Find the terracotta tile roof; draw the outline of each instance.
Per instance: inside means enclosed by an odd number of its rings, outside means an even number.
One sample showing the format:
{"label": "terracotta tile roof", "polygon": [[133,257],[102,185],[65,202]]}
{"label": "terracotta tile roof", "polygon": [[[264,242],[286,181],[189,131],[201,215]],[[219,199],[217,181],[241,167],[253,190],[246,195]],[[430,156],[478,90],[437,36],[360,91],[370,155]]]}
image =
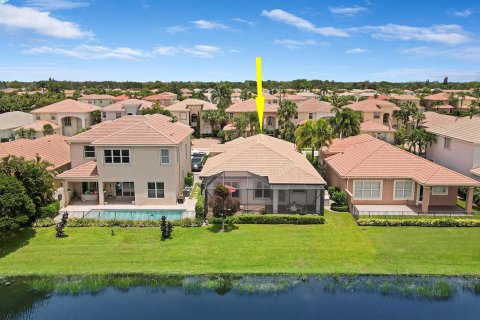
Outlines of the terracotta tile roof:
{"label": "terracotta tile roof", "polygon": [[164,92],[162,93],[161,94],[161,95],[172,96],[177,96],[177,94],[170,92]]}
{"label": "terracotta tile roof", "polygon": [[[240,113],[253,112],[257,112],[255,99],[246,99],[248,100],[241,101],[234,104],[227,108],[226,111],[228,113]],[[278,104],[269,104],[265,104],[264,112],[273,113],[277,113],[278,108]]]}
{"label": "terracotta tile roof", "polygon": [[98,178],[97,164],[96,160],[94,160],[85,163],[74,168],[64,172],[56,176],[57,179],[94,179]]}
{"label": "terracotta tile roof", "polygon": [[21,127],[21,129],[32,129],[37,132],[42,132],[43,130],[44,125],[50,124],[54,130],[55,130],[61,127],[60,126],[50,121],[46,120],[35,120],[35,121],[31,123]]}
{"label": "terracotta tile roof", "polygon": [[97,106],[90,104],[70,99],[66,99],[53,104],[48,105],[30,112],[34,114],[39,113],[85,113],[92,112],[97,110],[101,110],[101,108]]}
{"label": "terracotta tile roof", "polygon": [[450,105],[446,104],[442,104],[444,105],[438,105],[431,107],[434,109],[446,110],[453,109],[454,107]]}
{"label": "terracotta tile roof", "polygon": [[173,96],[168,94],[163,93],[161,94],[151,95],[143,98],[143,100],[150,101],[154,102],[152,101],[167,100],[171,100]]}
{"label": "terracotta tile roof", "polygon": [[78,98],[79,101],[84,100],[112,100],[116,97],[111,95],[105,94],[91,94],[89,95],[82,96]]}
{"label": "terracotta tile roof", "polygon": [[464,141],[471,143],[480,144],[480,117],[474,117],[471,119],[465,116],[464,120],[454,123],[446,125],[442,127],[438,127],[428,128],[427,130],[435,134],[452,138]]}
{"label": "terracotta tile roof", "polygon": [[406,101],[420,101],[420,98],[414,95],[404,94],[400,95],[392,95],[388,98],[391,98],[402,101],[408,100]]}
{"label": "terracotta tile roof", "polygon": [[333,109],[333,107],[331,103],[314,99],[311,99],[297,103],[298,112],[301,113],[311,113],[315,112],[320,113],[332,113]]}
{"label": "terracotta tile roof", "polygon": [[297,151],[294,144],[262,134],[258,134],[247,138],[237,139],[222,145],[216,145],[212,146],[211,151],[213,154],[220,153],[207,160],[200,174],[201,177],[206,177],[214,175],[221,172],[236,171],[247,171],[262,176],[268,177],[269,183],[274,184],[325,184],[324,180],[309,162],[304,155]]}
{"label": "terracotta tile roof", "polygon": [[449,99],[450,95],[449,93],[442,92],[440,93],[429,95],[424,97],[425,100],[438,101],[446,101]]}
{"label": "terracotta tile roof", "polygon": [[421,126],[426,128],[443,127],[447,125],[463,121],[467,119],[466,117],[457,117],[450,115],[442,114],[435,112],[431,111],[427,111],[423,113],[426,117],[421,124]]}
{"label": "terracotta tile roof", "polygon": [[230,123],[226,125],[225,125],[222,130],[225,131],[235,131],[236,129],[236,127],[234,123]]}
{"label": "terracotta tile roof", "polygon": [[345,106],[342,108],[348,108],[356,111],[365,112],[378,112],[382,110],[382,108],[386,107],[390,107],[394,110],[399,110],[399,107],[397,106],[393,103],[385,100],[375,99],[367,99],[365,100],[359,101]]}
{"label": "terracotta tile roof", "polygon": [[[307,99],[306,97],[300,95],[292,94],[281,94],[281,96],[282,100],[295,101],[303,101]],[[278,98],[280,97],[280,94],[275,94],[274,96]]]}
{"label": "terracotta tile roof", "polygon": [[18,139],[13,141],[2,143],[0,145],[0,157],[2,158],[11,155],[24,158],[28,160],[32,160],[36,159],[37,155],[41,157],[41,159],[48,162],[53,166],[49,167],[53,170],[67,165],[71,162],[70,151],[70,147],[66,141],[67,137],[59,135],[50,135],[33,140],[27,139]]}
{"label": "terracotta tile roof", "polygon": [[150,107],[154,104],[153,103],[148,101],[136,99],[127,99],[109,105],[104,107],[103,106],[103,111],[123,111],[125,110],[124,106],[135,106],[139,108],[139,109],[152,108]]}
{"label": "terracotta tile roof", "polygon": [[389,127],[385,125],[372,120],[367,120],[369,121],[362,122],[360,126],[360,131],[363,132],[395,132],[395,129]]}
{"label": "terracotta tile roof", "polygon": [[[326,163],[343,178],[372,179],[411,179],[423,185],[430,186],[480,186],[479,182],[463,175],[389,144],[373,137],[364,134],[356,137],[345,138],[344,140],[352,140],[345,142],[335,138],[328,151],[344,149],[344,150],[325,159]],[[340,149],[335,145],[340,144]]]}
{"label": "terracotta tile roof", "polygon": [[129,96],[124,94],[118,96],[114,96],[112,100],[115,101],[120,101],[124,100],[129,99]]}
{"label": "terracotta tile roof", "polygon": [[196,106],[200,105],[202,106],[202,110],[217,110],[217,109],[216,105],[206,101],[197,99],[187,99],[180,101],[173,104],[165,108],[166,110],[173,111],[183,111],[187,110],[189,106]]}
{"label": "terracotta tile roof", "polygon": [[8,112],[0,114],[0,130],[4,130],[13,129],[23,125],[25,125],[32,122],[33,120],[33,115],[24,112],[18,111],[11,111],[13,112]]}
{"label": "terracotta tile roof", "polygon": [[188,125],[178,122],[171,123],[171,118],[163,115],[134,115],[120,118],[109,122],[103,122],[97,126],[93,127],[89,130],[72,137],[67,140],[71,143],[90,143],[93,145],[125,146],[132,145],[177,145],[193,133],[193,129]]}

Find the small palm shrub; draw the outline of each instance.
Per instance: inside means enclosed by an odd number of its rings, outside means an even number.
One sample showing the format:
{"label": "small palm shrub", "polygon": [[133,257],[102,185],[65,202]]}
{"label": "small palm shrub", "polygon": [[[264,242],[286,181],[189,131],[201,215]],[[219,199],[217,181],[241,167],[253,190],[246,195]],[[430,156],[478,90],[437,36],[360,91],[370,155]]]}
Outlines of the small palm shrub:
{"label": "small palm shrub", "polygon": [[68,218],[68,213],[65,212],[62,216],[61,220],[55,227],[56,232],[55,236],[58,238],[60,238],[65,237],[64,228],[66,227]]}
{"label": "small palm shrub", "polygon": [[169,239],[171,239],[172,231],[173,233],[173,224],[172,226],[171,222],[167,221],[166,216],[162,216],[161,219],[160,226],[161,232],[161,236],[162,240]]}

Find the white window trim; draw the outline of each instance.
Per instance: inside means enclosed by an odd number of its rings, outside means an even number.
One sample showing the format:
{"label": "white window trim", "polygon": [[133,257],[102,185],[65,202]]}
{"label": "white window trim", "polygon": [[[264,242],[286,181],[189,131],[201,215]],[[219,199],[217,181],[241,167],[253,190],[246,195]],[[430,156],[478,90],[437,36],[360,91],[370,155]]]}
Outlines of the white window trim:
{"label": "white window trim", "polygon": [[[160,164],[163,165],[171,165],[172,163],[171,150],[166,148],[161,148],[160,151]],[[162,161],[162,152],[163,150],[167,150],[168,152],[169,162],[167,163]]]}
{"label": "white window trim", "polygon": [[448,195],[449,189],[449,187],[447,186],[435,186],[438,187],[442,187],[446,188],[446,191],[444,192],[435,192],[434,189],[436,187],[431,187],[431,194],[434,195]]}
{"label": "white window trim", "polygon": [[[412,180],[394,180],[393,193],[393,200],[414,200],[415,190],[415,186]],[[396,188],[397,182],[408,182],[410,183],[412,187],[411,196],[407,198],[397,198],[395,194],[396,194]]]}
{"label": "white window trim", "polygon": [[[353,199],[356,200],[382,200],[383,198],[383,180],[374,180],[364,179],[360,179],[358,180],[354,180],[353,183]],[[356,182],[362,182],[364,181],[373,182],[380,182],[380,187],[379,198],[359,198],[355,197]]]}
{"label": "white window trim", "polygon": [[180,115],[180,120],[187,120],[187,113],[185,112],[181,112]]}
{"label": "white window trim", "polygon": [[[103,149],[102,152],[102,160],[104,165],[132,165],[132,154],[130,149],[126,148],[119,148],[121,149],[115,148],[109,148],[107,149]],[[122,158],[122,150],[128,150],[129,152],[129,162],[127,163],[119,162],[121,163],[114,163],[113,160],[113,150],[120,150],[120,158]],[[112,152],[112,163],[107,163],[105,160],[105,151],[107,150],[111,150]]]}
{"label": "white window trim", "polygon": [[[166,187],[166,183],[161,181],[157,181],[155,182],[149,181],[151,182],[147,182],[147,198],[150,199],[164,199],[166,198],[165,193]],[[157,183],[163,183],[163,193],[163,197],[159,197],[157,196],[157,192],[162,189],[157,189]],[[155,197],[149,197],[149,194],[148,194],[150,190],[154,190],[155,194]],[[155,188],[153,189],[149,189],[148,185],[149,183],[153,183],[155,186]]]}
{"label": "white window trim", "polygon": [[[85,145],[83,149],[83,154],[84,158],[93,159],[91,158],[96,158],[96,150],[94,146],[86,145]],[[94,149],[93,151],[95,155],[92,157],[86,155],[87,151],[86,152],[86,147],[93,147]]]}

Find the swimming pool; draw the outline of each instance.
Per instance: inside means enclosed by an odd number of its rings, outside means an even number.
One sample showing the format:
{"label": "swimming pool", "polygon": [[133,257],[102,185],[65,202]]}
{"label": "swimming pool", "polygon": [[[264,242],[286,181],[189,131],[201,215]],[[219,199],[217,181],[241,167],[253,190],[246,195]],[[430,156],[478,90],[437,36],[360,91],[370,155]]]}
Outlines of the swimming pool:
{"label": "swimming pool", "polygon": [[160,220],[162,216],[166,216],[167,220],[176,220],[181,219],[184,212],[184,210],[174,209],[170,210],[166,209],[142,209],[137,210],[123,209],[94,209],[85,214],[83,218],[88,218],[108,220],[115,219],[138,220]]}

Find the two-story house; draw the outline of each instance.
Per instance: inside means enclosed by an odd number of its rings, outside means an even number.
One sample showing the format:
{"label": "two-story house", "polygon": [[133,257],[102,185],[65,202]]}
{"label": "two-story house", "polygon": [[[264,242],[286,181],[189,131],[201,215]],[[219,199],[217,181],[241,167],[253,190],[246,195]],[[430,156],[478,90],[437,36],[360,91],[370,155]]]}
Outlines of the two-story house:
{"label": "two-story house", "polygon": [[60,134],[66,136],[73,136],[83,129],[90,127],[93,123],[92,112],[101,110],[100,107],[90,104],[70,99],[68,99],[52,104],[31,111],[35,118],[35,120],[45,120],[60,126]]}
{"label": "two-story house", "polygon": [[59,174],[56,178],[62,181],[66,205],[72,200],[90,201],[101,205],[119,202],[126,202],[138,205],[153,205],[176,204],[184,188],[184,180],[191,168],[191,143],[190,138],[193,131],[189,126],[179,122],[172,122],[170,117],[162,115],[145,115],[143,116],[130,116],[99,124],[89,130],[68,139],[70,145],[72,162],[72,169]]}
{"label": "two-story house", "polygon": [[174,93],[168,92],[164,92],[164,93],[152,95],[143,98],[143,100],[144,100],[155,103],[156,102],[163,106],[169,106],[176,102],[177,100],[177,95]]}
{"label": "two-story house", "polygon": [[333,110],[334,108],[332,104],[328,102],[322,101],[315,99],[308,99],[297,103],[297,109],[298,115],[293,120],[293,124],[301,124],[308,120],[316,121],[321,118],[328,118],[334,116]]}
{"label": "two-story house", "polygon": [[216,105],[206,101],[197,99],[186,99],[175,103],[165,108],[165,110],[168,110],[172,115],[176,117],[179,122],[186,124],[194,128],[200,125],[200,134],[204,135],[208,135],[212,134],[213,129],[210,123],[203,122],[203,116],[206,110],[217,110]]}
{"label": "two-story house", "polygon": [[475,117],[471,119],[464,117],[445,125],[441,126],[428,127],[426,130],[435,134],[437,141],[427,146],[426,157],[435,162],[458,172],[471,177],[480,181],[480,117]]}
{"label": "two-story house", "polygon": [[78,101],[90,104],[95,105],[102,108],[111,104],[115,102],[115,97],[111,95],[105,94],[89,94],[91,95],[86,95],[78,98]]}
{"label": "two-story house", "polygon": [[102,121],[112,120],[120,118],[127,115],[141,115],[141,110],[150,108],[154,104],[148,101],[136,99],[126,99],[107,106],[102,109]]}

